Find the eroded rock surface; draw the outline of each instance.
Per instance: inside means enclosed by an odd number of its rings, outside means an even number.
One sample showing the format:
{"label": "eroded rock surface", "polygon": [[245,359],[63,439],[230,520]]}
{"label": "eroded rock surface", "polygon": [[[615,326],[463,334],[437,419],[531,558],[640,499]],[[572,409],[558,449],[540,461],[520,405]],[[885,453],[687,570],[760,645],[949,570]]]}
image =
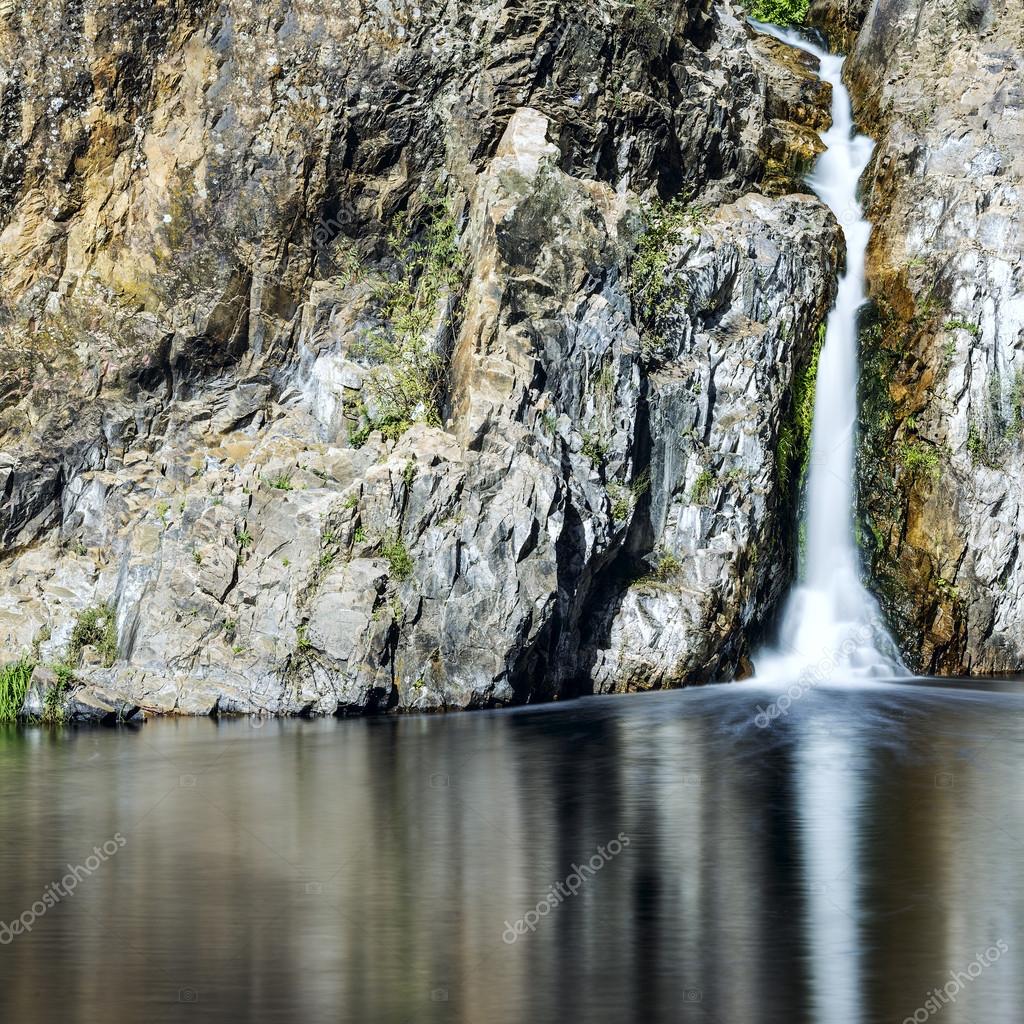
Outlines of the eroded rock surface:
{"label": "eroded rock surface", "polygon": [[[118,715],[141,711],[311,713],[479,706],[601,690],[662,686],[735,674],[789,576],[797,475],[778,466],[778,442],[793,414],[793,379],[808,362],[833,293],[839,228],[825,208],[798,185],[827,119],[828,96],[805,59],[749,32],[734,4],[694,0],[659,7],[535,2],[362,8],[342,1],[48,6],[3,15],[0,165],[0,269],[4,282],[0,411],[0,637],[7,658],[27,653],[73,680],[74,707]],[[437,386],[396,425],[381,381],[396,386],[384,339],[410,339]],[[110,612],[113,634],[83,628]]]}

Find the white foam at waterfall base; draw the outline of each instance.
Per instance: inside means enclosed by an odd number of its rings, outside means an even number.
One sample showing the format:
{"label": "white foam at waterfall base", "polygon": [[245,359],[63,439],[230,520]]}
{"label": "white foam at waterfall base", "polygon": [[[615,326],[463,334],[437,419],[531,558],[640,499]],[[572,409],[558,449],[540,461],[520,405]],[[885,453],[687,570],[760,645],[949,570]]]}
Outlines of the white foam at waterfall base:
{"label": "white foam at waterfall base", "polygon": [[820,62],[820,77],[832,85],[832,125],[822,138],[826,148],[806,181],[814,191],[833,211],[843,228],[846,242],[846,268],[839,280],[836,303],[828,319],[824,343],[819,356],[806,496],[806,547],[801,562],[801,577],[786,602],[777,644],[755,657],[755,675],[759,681],[812,682],[854,677],[887,677],[907,675],[885,626],[877,603],[861,582],[859,557],[854,538],[854,466],[857,411],[857,313],[865,301],[864,282],[866,253],[871,227],[864,217],[857,195],[858,182],[871,156],[873,141],[854,132],[850,96],[842,80],[843,59],[814,45],[796,33],[759,23],[757,28],[815,56]]}

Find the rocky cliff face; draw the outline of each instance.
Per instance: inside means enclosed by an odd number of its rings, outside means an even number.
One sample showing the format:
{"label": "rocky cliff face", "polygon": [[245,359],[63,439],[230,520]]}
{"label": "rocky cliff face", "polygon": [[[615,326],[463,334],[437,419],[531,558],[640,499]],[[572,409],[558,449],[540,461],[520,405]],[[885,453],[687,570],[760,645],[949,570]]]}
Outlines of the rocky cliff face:
{"label": "rocky cliff face", "polygon": [[736,674],[789,576],[807,370],[834,289],[838,228],[828,211],[797,184],[827,117],[828,96],[806,64],[777,43],[754,37],[731,2],[675,1],[664,7],[508,0],[459,6],[182,0],[138,8],[97,1],[3,10],[0,26],[0,272],[3,276],[0,406],[0,636],[6,657],[36,660],[30,706],[67,703],[75,713],[257,711],[284,713],[478,706],[584,692],[670,685]]}
{"label": "rocky cliff face", "polygon": [[874,0],[859,36],[849,69],[860,120],[879,142],[866,185],[869,215],[876,225],[868,268],[877,307],[864,325],[861,484],[863,540],[882,599],[910,664],[922,671],[953,673],[1019,670],[1024,658],[1024,556],[1020,544],[1024,470],[1024,216],[1024,11],[1012,0]]}

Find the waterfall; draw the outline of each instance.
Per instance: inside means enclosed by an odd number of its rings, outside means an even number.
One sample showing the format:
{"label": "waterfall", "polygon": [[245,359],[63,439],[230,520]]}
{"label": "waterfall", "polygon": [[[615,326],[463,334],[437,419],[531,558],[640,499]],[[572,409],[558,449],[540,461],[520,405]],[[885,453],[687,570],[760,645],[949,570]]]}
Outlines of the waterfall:
{"label": "waterfall", "polygon": [[757,28],[819,59],[821,77],[832,85],[832,125],[822,138],[826,147],[806,182],[837,217],[845,233],[846,261],[819,357],[806,497],[806,547],[799,581],[786,602],[777,646],[755,658],[758,679],[793,681],[799,679],[823,680],[837,677],[905,675],[898,652],[885,627],[876,601],[862,584],[853,528],[857,379],[857,313],[865,301],[865,261],[871,226],[865,219],[857,196],[858,182],[870,158],[873,141],[855,132],[849,93],[842,80],[843,58],[814,45],[795,32],[757,23]]}

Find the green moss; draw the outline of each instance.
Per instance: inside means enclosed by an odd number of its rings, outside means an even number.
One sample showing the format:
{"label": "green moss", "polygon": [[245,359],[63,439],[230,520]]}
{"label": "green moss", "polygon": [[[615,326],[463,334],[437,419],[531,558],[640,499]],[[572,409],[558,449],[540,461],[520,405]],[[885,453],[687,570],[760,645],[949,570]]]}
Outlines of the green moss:
{"label": "green moss", "polygon": [[12,721],[17,718],[22,708],[35,666],[35,662],[25,657],[17,661],[0,667],[0,721]]}
{"label": "green moss", "polygon": [[785,26],[797,25],[805,22],[809,7],[809,0],[745,0],[745,5],[751,17],[759,21]]}
{"label": "green moss", "polygon": [[796,373],[793,389],[793,400],[790,417],[783,425],[778,438],[776,450],[776,469],[780,486],[785,491],[795,479],[801,483],[809,460],[819,357],[825,334],[825,325],[821,324],[808,362]]}

